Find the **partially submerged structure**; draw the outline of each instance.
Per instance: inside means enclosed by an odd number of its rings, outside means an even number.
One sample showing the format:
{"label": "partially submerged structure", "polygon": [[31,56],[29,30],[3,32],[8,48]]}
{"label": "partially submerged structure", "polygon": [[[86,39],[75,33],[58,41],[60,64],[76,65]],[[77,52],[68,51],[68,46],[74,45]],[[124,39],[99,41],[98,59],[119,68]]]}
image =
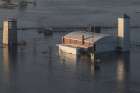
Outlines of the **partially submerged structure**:
{"label": "partially submerged structure", "polygon": [[78,31],[69,33],[62,37],[62,44],[59,44],[59,51],[61,52],[65,52],[73,54],[80,54],[82,52],[94,52],[99,53],[113,51],[119,50],[120,51],[129,51],[129,20],[130,18],[126,15],[124,15],[118,18],[118,31],[116,35],[116,36],[108,34],[98,33],[86,31]]}
{"label": "partially submerged structure", "polygon": [[2,42],[4,46],[12,46],[17,44],[17,22],[16,18],[10,17],[8,18],[6,17],[3,22],[3,41]]}

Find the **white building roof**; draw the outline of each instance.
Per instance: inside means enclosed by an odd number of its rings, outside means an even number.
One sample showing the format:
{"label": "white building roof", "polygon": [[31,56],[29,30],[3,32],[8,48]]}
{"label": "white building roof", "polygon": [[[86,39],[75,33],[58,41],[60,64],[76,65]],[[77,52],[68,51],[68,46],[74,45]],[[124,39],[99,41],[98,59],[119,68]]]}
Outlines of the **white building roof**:
{"label": "white building roof", "polygon": [[103,38],[110,36],[109,34],[98,33],[83,31],[74,31],[76,32],[72,32],[65,35],[64,38],[72,38],[74,40],[82,40],[82,35],[84,35],[84,38],[85,42],[90,42],[91,44]]}

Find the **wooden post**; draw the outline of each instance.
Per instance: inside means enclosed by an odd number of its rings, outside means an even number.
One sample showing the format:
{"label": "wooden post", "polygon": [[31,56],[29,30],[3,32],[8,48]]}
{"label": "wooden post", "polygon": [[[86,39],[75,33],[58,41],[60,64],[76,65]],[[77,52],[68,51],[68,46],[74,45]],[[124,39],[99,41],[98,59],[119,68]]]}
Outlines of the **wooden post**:
{"label": "wooden post", "polygon": [[82,45],[84,45],[84,35],[82,35]]}

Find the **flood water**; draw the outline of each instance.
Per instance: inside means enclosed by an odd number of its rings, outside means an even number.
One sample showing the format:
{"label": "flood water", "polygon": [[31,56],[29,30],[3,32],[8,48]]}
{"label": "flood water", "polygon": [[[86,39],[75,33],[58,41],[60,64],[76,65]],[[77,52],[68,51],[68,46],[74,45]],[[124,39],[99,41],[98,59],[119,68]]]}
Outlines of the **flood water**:
{"label": "flood water", "polygon": [[[91,64],[92,60],[87,56],[83,55],[76,57],[75,55],[62,53],[58,53],[58,47],[55,45],[61,42],[61,37],[69,32],[55,32],[51,35],[46,36],[42,33],[38,33],[37,29],[31,30],[18,30],[18,42],[26,41],[26,45],[22,46],[18,46],[12,49],[4,48],[0,48],[0,93],[140,93],[140,62],[139,64],[140,56],[140,47],[136,44],[139,44],[140,40],[139,33],[140,35],[140,29],[131,29],[131,46],[130,53],[126,53],[118,54],[116,53],[102,54],[98,56],[99,62],[95,65]],[[131,19],[131,25],[135,25],[139,26],[139,14],[134,12],[139,11],[139,6],[140,2],[136,0],[128,0],[130,1],[122,0],[60,0],[36,0],[37,4],[35,5],[30,4],[26,7],[22,8],[17,7],[13,9],[0,8],[0,18],[1,22],[4,16],[16,16],[18,20],[18,27],[40,27],[61,26],[82,25],[86,25],[90,23],[105,26],[114,26],[116,23],[117,17],[124,12],[130,15]],[[111,32],[117,29],[102,29],[102,32]],[[0,31],[0,41],[2,41],[2,31]]]}

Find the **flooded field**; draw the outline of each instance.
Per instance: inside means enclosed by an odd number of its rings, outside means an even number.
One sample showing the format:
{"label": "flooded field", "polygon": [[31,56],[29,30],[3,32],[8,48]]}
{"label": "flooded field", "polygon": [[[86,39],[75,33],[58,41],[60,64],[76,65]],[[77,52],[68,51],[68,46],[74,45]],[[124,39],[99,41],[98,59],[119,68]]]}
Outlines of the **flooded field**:
{"label": "flooded field", "polygon": [[[139,34],[140,34],[139,28],[132,28],[131,31],[131,46],[130,53],[116,54],[118,53],[102,54],[97,57],[101,61],[94,65],[90,63],[92,62],[88,56],[83,55],[76,57],[75,55],[62,53],[60,55],[58,52],[58,47],[55,45],[61,42],[61,37],[69,32],[55,32],[51,35],[47,35],[47,36],[42,33],[38,33],[38,29],[22,30],[18,30],[18,42],[26,42],[25,46],[19,46],[13,49],[4,48],[0,48],[0,93],[63,93],[120,93],[140,93],[140,76],[139,72],[140,62],[139,64],[140,56],[140,48],[139,44],[140,40]],[[132,0],[128,1],[124,0],[86,0],[36,0],[36,5],[30,4],[23,8],[18,7],[18,6],[12,9],[0,8],[0,22],[2,28],[2,21],[5,16],[13,16],[17,17],[18,21],[18,28],[39,27],[44,27],[59,26],[66,27],[64,26],[82,25],[95,24],[103,26],[113,26],[117,24],[117,17],[123,13],[127,13],[131,18],[131,26],[139,26],[139,20],[140,20],[138,11],[140,2],[136,0]],[[101,29],[105,33],[116,31],[116,29]],[[2,40],[2,31],[0,31],[0,43]]]}

